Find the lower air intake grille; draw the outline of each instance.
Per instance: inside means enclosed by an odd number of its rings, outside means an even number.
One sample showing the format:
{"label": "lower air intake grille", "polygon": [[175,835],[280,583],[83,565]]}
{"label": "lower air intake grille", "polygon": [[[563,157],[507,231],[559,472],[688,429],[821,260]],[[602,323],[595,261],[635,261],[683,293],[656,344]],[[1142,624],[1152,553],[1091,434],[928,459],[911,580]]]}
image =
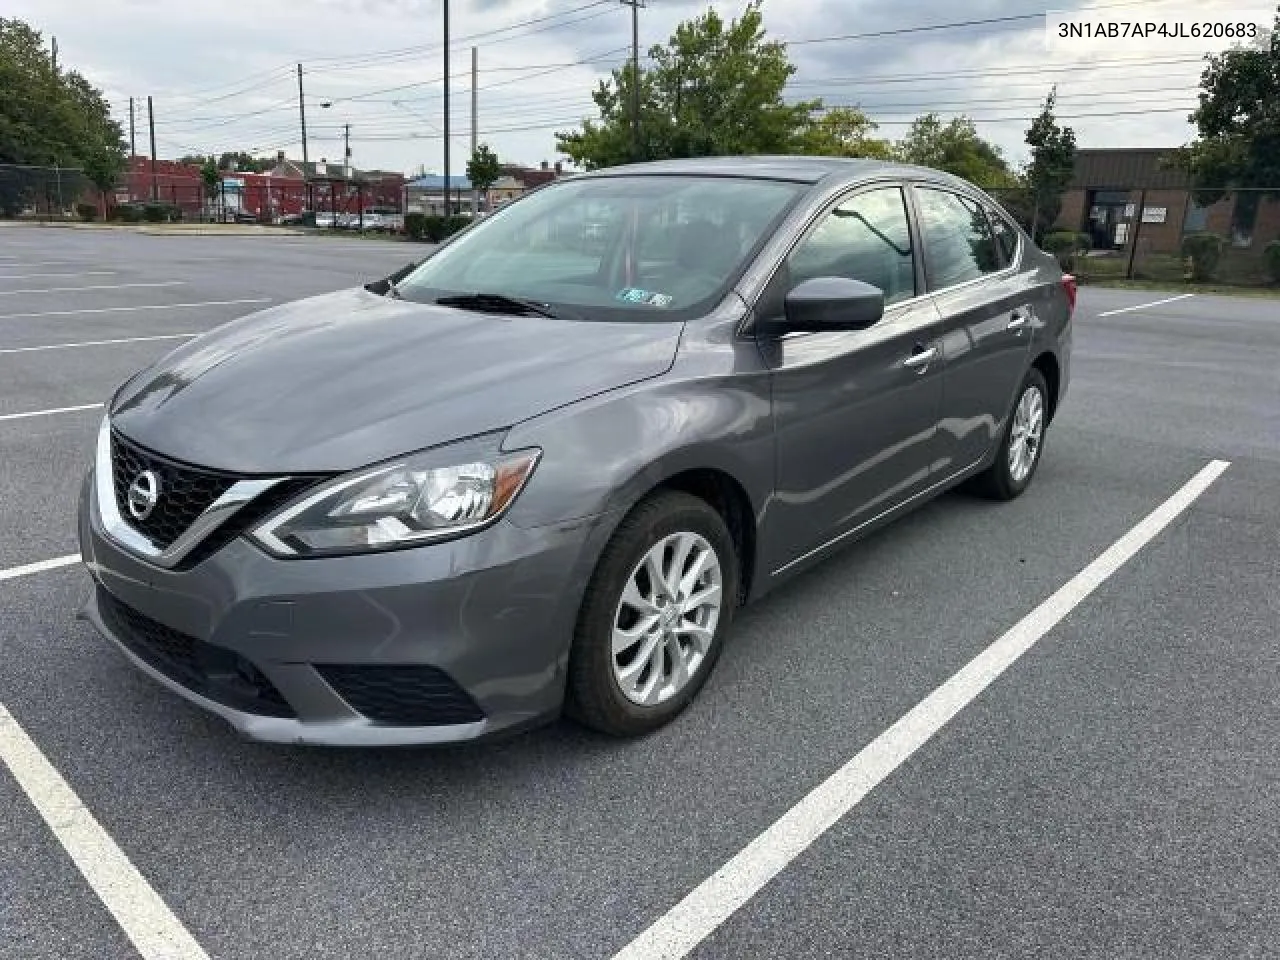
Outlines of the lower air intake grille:
{"label": "lower air intake grille", "polygon": [[227,649],[208,644],[153,620],[121,602],[104,589],[97,588],[98,607],[106,627],[130,652],[167,677],[196,693],[223,705],[260,716],[291,717],[297,716],[279,692],[262,673],[247,660]]}
{"label": "lower air intake grille", "polygon": [[484,714],[472,698],[444,672],[430,666],[346,665],[317,665],[316,669],[333,689],[355,710],[376,723],[389,726],[431,726],[470,723],[484,720]]}

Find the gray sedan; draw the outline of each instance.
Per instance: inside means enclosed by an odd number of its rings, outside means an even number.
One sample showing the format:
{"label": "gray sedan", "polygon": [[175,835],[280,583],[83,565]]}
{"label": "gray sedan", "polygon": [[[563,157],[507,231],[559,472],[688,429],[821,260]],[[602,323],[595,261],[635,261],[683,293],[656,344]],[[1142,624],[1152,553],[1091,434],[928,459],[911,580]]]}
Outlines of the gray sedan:
{"label": "gray sedan", "polygon": [[601,170],[535,191],[457,236],[422,262],[374,285],[271,308],[199,337],[126,382],[110,400],[79,507],[82,555],[94,582],[83,614],[143,672],[257,740],[338,745],[439,743],[514,731],[567,714],[614,735],[640,735],[676,718],[711,675],[738,609],[840,548],[961,482],[997,500],[1017,497],[1030,485],[1068,378],[1075,285],[989,197],[965,182],[930,170],[868,161],[721,157]]}

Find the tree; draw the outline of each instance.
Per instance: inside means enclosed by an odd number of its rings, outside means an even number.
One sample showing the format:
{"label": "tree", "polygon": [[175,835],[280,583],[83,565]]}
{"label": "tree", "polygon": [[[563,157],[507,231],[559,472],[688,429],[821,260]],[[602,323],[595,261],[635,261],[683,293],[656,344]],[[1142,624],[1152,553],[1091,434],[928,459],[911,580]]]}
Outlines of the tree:
{"label": "tree", "polygon": [[257,159],[245,151],[223,152],[217,160],[217,168],[222,171],[258,173],[266,171],[274,165],[274,161]]}
{"label": "tree", "polygon": [[1031,158],[1024,172],[1023,178],[1031,213],[1029,225],[1033,239],[1038,241],[1056,221],[1061,209],[1062,197],[1072,177],[1076,148],[1075,134],[1072,128],[1058,126],[1055,115],[1056,86],[1047,96],[1041,112],[1032,122],[1024,139],[1031,148]]}
{"label": "tree", "polygon": [[1251,229],[1262,196],[1280,198],[1280,13],[1278,9],[1274,29],[1251,46],[1237,47],[1206,58],[1208,64],[1202,73],[1199,106],[1189,118],[1197,127],[1198,139],[1183,151],[1180,162],[1191,173],[1199,202],[1206,204],[1218,201],[1229,188],[1256,188],[1252,191],[1239,194],[1234,217],[1236,223]]}
{"label": "tree", "polygon": [[[0,139],[0,163],[53,168],[52,179],[41,170],[0,180],[0,213],[12,214],[33,198],[33,194],[55,182],[64,203],[92,183],[102,192],[112,187],[126,164],[121,132],[100,92],[78,72],[56,68],[39,32],[19,20],[0,18]],[[83,172],[84,180],[77,180],[76,170]]]}
{"label": "tree", "polygon": [[876,139],[870,135],[879,127],[858,108],[835,107],[829,109],[798,136],[796,146],[798,152],[811,155],[857,158],[890,159],[894,153],[888,140]]}
{"label": "tree", "polygon": [[466,174],[474,189],[478,191],[488,200],[488,192],[492,187],[502,176],[501,164],[499,158],[487,144],[480,144],[468,162],[466,169]]}
{"label": "tree", "polygon": [[956,117],[944,125],[936,113],[928,113],[915,120],[902,140],[895,145],[894,154],[899,160],[945,171],[985,188],[1012,187],[1014,180],[1000,149],[979,136],[972,121],[965,117]]}
{"label": "tree", "polygon": [[[795,72],[782,43],[766,40],[759,0],[750,0],[742,16],[727,23],[713,10],[679,25],[667,44],[652,47],[648,53],[655,66],[635,77],[630,64],[616,71],[592,94],[600,115],[598,120],[586,119],[581,130],[557,133],[558,150],[589,170],[633,160],[732,154],[786,153],[795,148],[819,102],[788,103],[782,95],[787,82]],[[638,83],[640,98],[640,154],[637,158],[632,139],[632,91]]]}

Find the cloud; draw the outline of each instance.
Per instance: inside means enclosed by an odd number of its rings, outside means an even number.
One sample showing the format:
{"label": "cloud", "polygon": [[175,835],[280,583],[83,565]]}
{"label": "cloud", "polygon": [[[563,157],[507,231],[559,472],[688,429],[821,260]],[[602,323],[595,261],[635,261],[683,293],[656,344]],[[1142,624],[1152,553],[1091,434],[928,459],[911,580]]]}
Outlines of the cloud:
{"label": "cloud", "polygon": [[[247,9],[210,0],[164,5],[132,0],[9,0],[7,12],[58,38],[64,60],[105,90],[119,117],[126,117],[128,97],[155,96],[161,154],[253,148],[300,154],[295,63],[304,63],[311,156],[339,157],[343,124],[350,123],[354,161],[361,166],[398,169],[441,168],[443,115],[442,0],[276,0]],[[807,42],[825,37],[868,34],[932,24],[1018,17],[1043,11],[1028,0],[914,0],[909,4],[864,0],[766,0],[765,23],[771,35],[787,41],[797,72],[791,96],[862,105],[889,138],[901,136],[912,118],[932,108],[945,117],[964,112],[1014,160],[1023,156],[1022,131],[1052,84],[1059,86],[1059,115],[1076,128],[1081,146],[1177,145],[1193,136],[1187,121],[1201,65],[1195,52],[1166,44],[1085,44],[1048,48],[1043,17],[825,42]],[[470,135],[469,53],[462,38],[480,33],[480,136],[505,157],[531,163],[554,158],[553,132],[594,113],[590,95],[601,77],[623,62],[630,42],[630,11],[613,0],[586,7],[590,0],[451,0],[451,33],[462,47],[451,58],[453,167],[463,166]],[[651,0],[640,15],[642,47],[667,40],[679,22],[712,7],[728,18],[741,14],[745,0]],[[1103,17],[1157,19],[1187,3],[1079,0],[1051,5]],[[1227,0],[1197,0],[1198,14],[1232,10]],[[551,17],[521,30],[502,30],[512,23]]]}

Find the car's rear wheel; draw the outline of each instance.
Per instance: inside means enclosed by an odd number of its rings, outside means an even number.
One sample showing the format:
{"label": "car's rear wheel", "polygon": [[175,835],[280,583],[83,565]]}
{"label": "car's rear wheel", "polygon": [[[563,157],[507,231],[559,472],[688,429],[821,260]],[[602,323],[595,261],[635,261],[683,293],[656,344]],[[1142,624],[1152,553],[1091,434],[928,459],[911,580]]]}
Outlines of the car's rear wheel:
{"label": "car's rear wheel", "polygon": [[637,736],[662,726],[682,711],[698,692],[718,658],[738,600],[739,564],[731,535],[720,514],[702,500],[680,491],[663,491],[645,500],[624,520],[603,553],[588,587],[576,628],[570,657],[566,711],[586,726],[617,736]]}
{"label": "car's rear wheel", "polygon": [[1039,369],[1032,368],[1024,379],[1005,429],[995,462],[983,473],[976,477],[973,484],[976,492],[995,500],[1011,500],[1022,494],[1030,484],[1040,461],[1048,420],[1048,387]]}

